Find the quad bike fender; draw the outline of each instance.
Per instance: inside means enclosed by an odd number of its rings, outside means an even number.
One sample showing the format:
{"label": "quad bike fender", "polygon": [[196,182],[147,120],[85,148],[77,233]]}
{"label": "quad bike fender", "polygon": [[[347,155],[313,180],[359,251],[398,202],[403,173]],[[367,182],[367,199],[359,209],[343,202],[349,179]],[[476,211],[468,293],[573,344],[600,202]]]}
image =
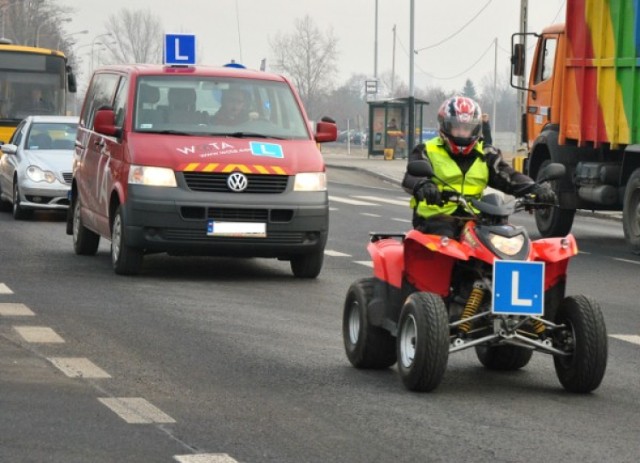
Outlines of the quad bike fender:
{"label": "quad bike fender", "polygon": [[570,234],[563,238],[549,238],[537,240],[532,243],[533,252],[532,252],[534,260],[545,262],[545,290],[546,290],[566,281],[566,277],[568,265],[570,258],[578,254],[578,250],[576,241],[573,235]]}
{"label": "quad bike fender", "polygon": [[374,276],[386,283],[397,288],[401,288],[402,284],[402,276],[404,268],[403,249],[402,243],[392,238],[388,238],[369,243],[367,249],[371,257],[373,264]]}

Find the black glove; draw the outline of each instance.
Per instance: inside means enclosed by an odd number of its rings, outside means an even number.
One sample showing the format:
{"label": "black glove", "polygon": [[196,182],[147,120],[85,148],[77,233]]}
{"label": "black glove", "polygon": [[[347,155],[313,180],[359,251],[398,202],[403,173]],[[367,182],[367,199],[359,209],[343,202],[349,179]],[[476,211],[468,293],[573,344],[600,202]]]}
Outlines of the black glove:
{"label": "black glove", "polygon": [[441,201],[441,194],[438,188],[432,181],[428,180],[421,180],[415,185],[414,190],[414,196],[418,202],[425,200],[427,204],[434,205],[438,205]]}
{"label": "black glove", "polygon": [[535,195],[537,202],[547,204],[554,205],[557,201],[557,197],[555,193],[548,185],[544,185],[536,184],[530,192]]}

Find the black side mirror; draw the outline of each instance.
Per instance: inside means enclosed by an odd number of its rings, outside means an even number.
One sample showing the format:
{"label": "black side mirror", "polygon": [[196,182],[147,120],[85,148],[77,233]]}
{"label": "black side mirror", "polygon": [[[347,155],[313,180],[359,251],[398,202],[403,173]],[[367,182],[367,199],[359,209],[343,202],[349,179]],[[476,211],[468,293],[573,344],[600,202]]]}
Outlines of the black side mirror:
{"label": "black side mirror", "polygon": [[75,75],[72,71],[71,67],[67,65],[66,69],[67,71],[68,87],[68,91],[71,93],[76,93],[77,91],[77,83]]}
{"label": "black side mirror", "polygon": [[513,47],[513,53],[511,58],[512,70],[512,75],[520,77],[524,76],[525,68],[525,53],[524,44],[520,43],[516,43]]}

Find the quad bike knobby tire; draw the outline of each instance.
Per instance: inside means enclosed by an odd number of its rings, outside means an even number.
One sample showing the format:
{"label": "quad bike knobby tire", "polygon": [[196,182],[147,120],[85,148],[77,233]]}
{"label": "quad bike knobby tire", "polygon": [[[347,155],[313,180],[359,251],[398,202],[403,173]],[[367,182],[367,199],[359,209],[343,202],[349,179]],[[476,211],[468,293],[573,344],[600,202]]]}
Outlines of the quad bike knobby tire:
{"label": "quad bike knobby tire", "polygon": [[368,306],[373,297],[376,281],[373,277],[355,281],[348,290],[344,306],[343,321],[343,338],[347,357],[352,365],[357,368],[368,369],[381,369],[389,367],[396,362],[395,339],[386,329],[370,325],[368,315]]}
{"label": "quad bike knobby tire", "polygon": [[441,298],[436,294],[424,292],[410,294],[403,306],[399,320],[397,342],[398,369],[405,387],[410,390],[424,392],[433,390],[439,385],[443,377],[447,366],[449,351],[449,337],[448,316],[446,308]]}
{"label": "quad bike knobby tire", "polygon": [[565,325],[564,329],[559,330],[554,336],[554,347],[572,354],[568,356],[554,356],[554,362],[557,375],[560,382],[567,391],[579,393],[587,393],[597,388],[602,380],[607,366],[608,345],[606,329],[603,316],[598,303],[591,299],[584,296],[570,296],[565,298],[559,307],[556,317],[555,323]]}

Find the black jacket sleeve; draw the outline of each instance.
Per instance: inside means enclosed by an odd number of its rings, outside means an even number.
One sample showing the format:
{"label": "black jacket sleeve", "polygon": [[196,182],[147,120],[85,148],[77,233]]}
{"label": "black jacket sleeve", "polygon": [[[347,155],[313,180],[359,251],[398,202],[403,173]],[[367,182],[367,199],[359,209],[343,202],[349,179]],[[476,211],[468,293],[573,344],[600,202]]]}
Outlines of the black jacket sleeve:
{"label": "black jacket sleeve", "polygon": [[484,157],[489,169],[489,179],[488,186],[499,190],[505,193],[516,196],[521,196],[530,192],[535,184],[531,178],[515,170],[503,159],[500,151],[492,146],[487,146],[484,150]]}
{"label": "black jacket sleeve", "polygon": [[[417,144],[409,154],[407,162],[418,160],[423,160],[430,163],[429,159],[426,153],[424,144]],[[414,188],[417,182],[423,179],[413,176],[407,172],[405,172],[402,184],[403,189],[409,194],[413,194]]]}

